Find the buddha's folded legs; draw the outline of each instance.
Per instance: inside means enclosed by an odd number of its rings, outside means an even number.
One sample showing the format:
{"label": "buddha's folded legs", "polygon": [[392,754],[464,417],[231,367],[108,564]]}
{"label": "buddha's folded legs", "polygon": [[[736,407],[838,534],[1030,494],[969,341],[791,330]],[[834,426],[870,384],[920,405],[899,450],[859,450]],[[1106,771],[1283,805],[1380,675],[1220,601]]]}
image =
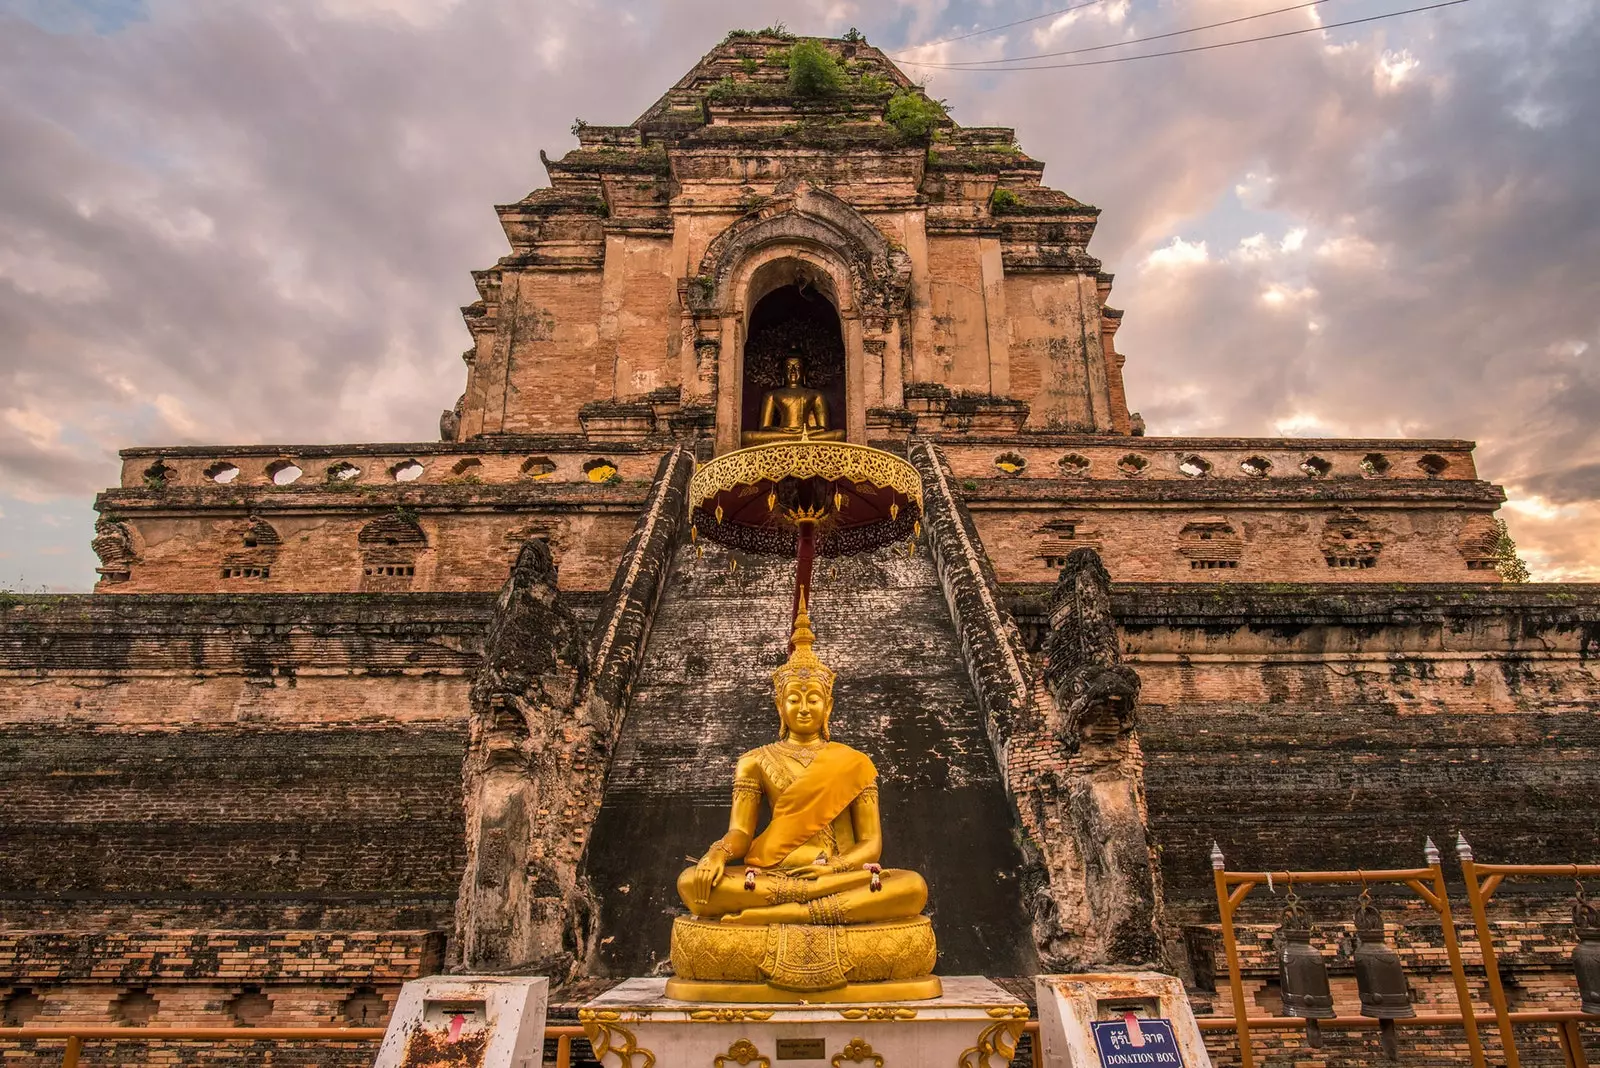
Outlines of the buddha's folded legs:
{"label": "buddha's folded legs", "polygon": [[[800,432],[781,429],[747,430],[741,434],[741,446],[746,447],[763,444],[796,442],[801,440]],[[845,437],[844,430],[812,430],[807,433],[811,441],[842,441]]]}
{"label": "buddha's folded legs", "polygon": [[919,915],[927,901],[927,886],[921,876],[910,870],[884,869],[881,874],[881,891],[870,890],[871,875],[864,871],[825,874],[809,880],[776,873],[757,872],[754,890],[745,890],[745,868],[733,866],[718,880],[705,903],[693,900],[694,868],[685,869],[678,881],[679,896],[692,914],[703,919],[720,918],[725,922],[759,925],[783,923],[831,925],[887,921]]}

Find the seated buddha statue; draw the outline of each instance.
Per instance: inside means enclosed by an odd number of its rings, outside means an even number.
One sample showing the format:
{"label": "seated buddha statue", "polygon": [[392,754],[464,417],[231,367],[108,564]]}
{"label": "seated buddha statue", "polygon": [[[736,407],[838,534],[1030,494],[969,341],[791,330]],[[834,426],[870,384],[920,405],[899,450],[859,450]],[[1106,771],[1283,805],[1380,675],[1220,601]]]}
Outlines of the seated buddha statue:
{"label": "seated buddha statue", "polygon": [[[795,618],[790,659],[772,676],[781,728],[778,740],[741,755],[735,769],[728,831],[678,878],[677,890],[690,915],[675,921],[671,957],[676,976],[667,986],[668,997],[710,1001],[918,999],[939,996],[939,981],[930,975],[937,954],[931,924],[920,913],[927,900],[927,884],[916,872],[880,866],[883,844],[875,766],[865,754],[829,737],[834,673],[813,653],[814,636],[803,596]],[[771,814],[764,829],[756,833],[763,803]]]}
{"label": "seated buddha statue", "polygon": [[810,440],[843,441],[844,431],[830,427],[830,418],[826,399],[820,391],[804,385],[804,361],[799,355],[791,355],[785,361],[785,385],[764,394],[760,408],[759,421],[760,429],[745,431],[741,437],[741,445],[748,446],[799,440],[803,431]]}

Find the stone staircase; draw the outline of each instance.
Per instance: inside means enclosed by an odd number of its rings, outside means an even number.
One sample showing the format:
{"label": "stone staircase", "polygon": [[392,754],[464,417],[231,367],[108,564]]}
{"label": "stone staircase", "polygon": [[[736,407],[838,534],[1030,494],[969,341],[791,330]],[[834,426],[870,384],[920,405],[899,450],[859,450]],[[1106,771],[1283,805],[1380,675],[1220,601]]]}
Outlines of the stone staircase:
{"label": "stone staircase", "polygon": [[[879,769],[887,865],[914,868],[928,879],[942,974],[1029,975],[1037,969],[1019,878],[1022,866],[1015,813],[1007,801],[933,562],[923,547],[912,557],[902,547],[818,564],[812,606],[818,653],[838,674],[831,734],[870,755]],[[667,958],[671,917],[683,911],[674,891],[677,873],[725,831],[733,767],[738,754],[776,738],[778,725],[769,675],[785,659],[793,563],[707,547],[702,559],[686,544],[678,552],[645,649],[591,841],[588,870],[602,904],[600,964],[612,976],[651,975]]]}

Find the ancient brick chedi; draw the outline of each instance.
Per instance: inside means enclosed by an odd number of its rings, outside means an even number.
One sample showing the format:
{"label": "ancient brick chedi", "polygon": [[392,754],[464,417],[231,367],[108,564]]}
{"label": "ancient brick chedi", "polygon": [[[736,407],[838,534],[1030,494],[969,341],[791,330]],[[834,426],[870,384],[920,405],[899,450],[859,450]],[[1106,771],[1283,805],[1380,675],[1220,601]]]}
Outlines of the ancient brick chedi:
{"label": "ancient brick chedi", "polygon": [[[630,126],[576,125],[578,147],[544,163],[550,183],[498,211],[512,251],[476,277],[464,393],[441,418],[441,440],[395,444],[126,449],[121,484],[99,497],[94,596],[6,598],[0,616],[0,1001],[7,1022],[293,1023],[384,1018],[403,979],[447,966],[531,968],[576,985],[663,968],[681,857],[711,841],[727,797],[691,773],[770,740],[775,727],[765,675],[782,658],[792,577],[784,566],[687,540],[685,490],[696,461],[737,448],[794,357],[842,438],[905,454],[922,478],[927,513],[917,544],[819,565],[813,605],[819,653],[840,671],[834,732],[876,759],[895,862],[927,875],[944,972],[1020,976],[1045,968],[1145,963],[1177,968],[1213,1007],[1208,852],[1213,839],[1250,868],[1417,864],[1423,837],[1467,832],[1483,858],[1557,862],[1600,853],[1590,799],[1600,787],[1600,592],[1589,586],[1502,585],[1495,569],[1497,488],[1477,478],[1470,441],[1153,438],[1127,408],[1109,275],[1088,250],[1098,210],[1050,187],[1008,129],[960,127],[866,42],[733,33]],[[1559,947],[1548,898],[1515,898],[1521,945]],[[1447,988],[1423,923],[1408,943],[1424,998]],[[1510,955],[1534,1006],[1559,953]],[[1258,1012],[1276,1012],[1270,956],[1246,953]],[[368,1054],[284,1050],[278,1064]]]}

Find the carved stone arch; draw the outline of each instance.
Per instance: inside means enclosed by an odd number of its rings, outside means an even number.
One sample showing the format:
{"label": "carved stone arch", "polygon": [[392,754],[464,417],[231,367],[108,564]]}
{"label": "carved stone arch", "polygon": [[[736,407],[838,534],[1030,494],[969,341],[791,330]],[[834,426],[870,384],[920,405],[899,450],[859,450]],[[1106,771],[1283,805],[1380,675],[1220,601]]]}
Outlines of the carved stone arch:
{"label": "carved stone arch", "polygon": [[793,194],[735,222],[710,243],[700,263],[700,284],[690,288],[694,311],[731,313],[742,297],[734,278],[748,257],[773,245],[823,250],[842,262],[849,271],[849,294],[838,293],[841,312],[845,301],[863,314],[886,317],[899,316],[905,308],[911,273],[910,257],[845,201],[823,190],[802,186]]}
{"label": "carved stone arch", "polygon": [[737,447],[746,413],[744,346],[754,305],[772,289],[785,284],[811,285],[832,303],[839,316],[845,351],[843,425],[849,441],[865,441],[867,409],[902,404],[901,331],[911,279],[910,258],[856,210],[837,197],[802,184],[790,194],[739,220],[712,241],[701,260],[699,276],[686,288],[691,312],[702,323],[718,319],[715,381],[718,452]]}

